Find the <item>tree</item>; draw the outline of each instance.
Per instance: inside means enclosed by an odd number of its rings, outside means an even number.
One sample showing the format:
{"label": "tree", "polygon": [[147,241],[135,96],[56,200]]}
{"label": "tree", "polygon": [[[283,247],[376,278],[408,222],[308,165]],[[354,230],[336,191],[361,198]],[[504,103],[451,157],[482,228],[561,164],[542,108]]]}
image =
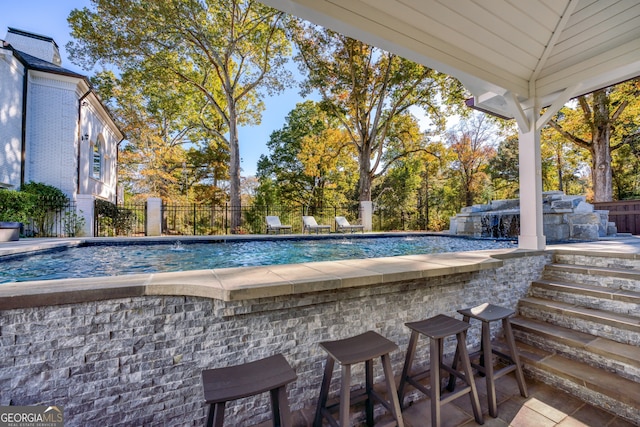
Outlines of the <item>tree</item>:
{"label": "tree", "polygon": [[[224,126],[223,130],[217,126],[208,129],[226,142],[229,148],[229,189],[231,206],[239,206],[241,202],[239,140],[238,125],[258,123],[263,106],[261,100],[264,93],[281,91],[290,78],[288,72],[282,67],[290,53],[290,46],[283,29],[284,14],[252,0],[168,0],[164,1],[140,0],[93,0],[94,10],[85,9],[72,11],[69,20],[75,40],[67,46],[74,63],[91,65],[98,61],[123,71],[139,68],[142,63],[146,70],[157,70],[170,74],[199,91],[206,100],[207,117],[216,117]],[[235,209],[231,219],[231,228],[234,232],[240,225],[241,209]]]}
{"label": "tree", "polygon": [[461,87],[457,81],[426,67],[334,32],[309,24],[298,22],[292,33],[299,50],[296,60],[308,74],[304,87],[307,93],[313,90],[319,91],[328,112],[336,117],[347,132],[349,140],[357,152],[359,168],[358,197],[360,201],[370,201],[372,182],[387,170],[391,164],[409,153],[419,151],[421,147],[406,146],[406,151],[392,158],[385,157],[384,154],[394,128],[393,124],[401,117],[409,115],[409,108],[415,106],[424,108],[437,126],[445,123],[437,97],[447,100],[456,99],[461,93]]}
{"label": "tree", "polygon": [[471,206],[484,188],[487,188],[486,184],[488,180],[487,170],[489,162],[495,155],[495,150],[493,146],[493,134],[496,130],[486,115],[477,113],[467,120],[462,120],[456,128],[448,132],[447,139],[450,148],[456,156],[456,160],[453,165],[453,171],[459,177],[462,188],[462,195],[466,206]]}
{"label": "tree", "polygon": [[597,90],[590,94],[578,97],[576,108],[570,108],[565,106],[549,124],[566,139],[587,150],[591,155],[591,174],[595,202],[606,202],[612,200],[613,191],[612,170],[612,153],[638,138],[638,129],[640,125],[640,102],[638,98],[640,94],[640,79],[635,79],[616,86]]}
{"label": "tree", "polygon": [[489,160],[488,168],[491,178],[496,199],[512,199],[518,197],[519,185],[519,143],[517,135],[510,135],[499,143],[495,156]]}
{"label": "tree", "polygon": [[[346,201],[345,192],[351,192],[351,178],[354,174],[354,150],[338,121],[324,111],[321,104],[313,101],[306,101],[298,104],[287,116],[285,125],[272,133],[267,144],[270,154],[261,157],[258,163],[258,175],[262,181],[273,179],[277,184],[280,199],[286,203],[291,202],[305,205],[315,208],[321,208],[326,201],[336,205]],[[329,188],[333,190],[329,197],[325,190]]]}

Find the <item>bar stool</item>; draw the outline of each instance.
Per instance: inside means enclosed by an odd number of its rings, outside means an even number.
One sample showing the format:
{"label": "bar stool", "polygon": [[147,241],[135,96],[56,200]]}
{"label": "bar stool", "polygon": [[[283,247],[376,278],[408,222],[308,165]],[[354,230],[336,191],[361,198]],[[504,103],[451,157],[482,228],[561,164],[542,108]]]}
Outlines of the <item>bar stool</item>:
{"label": "bar stool", "polygon": [[[404,324],[412,331],[409,343],[404,366],[398,391],[399,401],[403,402],[406,385],[409,384],[431,398],[431,426],[439,427],[441,420],[441,406],[469,392],[475,419],[478,424],[484,424],[482,413],[466,347],[466,332],[470,325],[454,318],[440,314],[428,319]],[[424,335],[430,338],[430,361],[428,370],[412,374],[411,370],[413,363],[419,335]],[[457,352],[462,362],[464,374],[443,363],[443,348],[444,338],[455,335],[457,340]],[[442,396],[440,369],[446,370],[453,376],[460,378],[467,384],[465,388],[453,393]],[[430,375],[429,388],[424,387],[419,381]]]}
{"label": "bar stool", "polygon": [[207,422],[207,427],[223,427],[225,404],[229,401],[256,395],[265,392],[270,391],[274,426],[291,427],[292,423],[286,390],[286,385],[298,377],[281,353],[267,358],[247,363],[229,367],[205,370],[202,373],[202,378],[205,402],[210,405]]}
{"label": "bar stool", "polygon": [[[390,362],[389,353],[398,349],[396,344],[375,332],[369,331],[362,334],[341,340],[323,342],[319,344],[328,354],[325,366],[324,374],[313,426],[321,427],[323,418],[326,418],[332,426],[339,426],[347,427],[349,423],[350,409],[351,404],[365,401],[366,419],[367,426],[373,426],[374,399],[391,412],[399,427],[404,427],[403,420],[396,392],[394,377]],[[382,396],[373,389],[373,359],[381,357],[389,401]],[[341,365],[341,383],[339,403],[327,407],[327,400],[335,361]],[[351,372],[351,365],[361,362],[365,362],[365,389],[350,392]],[[339,405],[339,425],[331,414]]]}
{"label": "bar stool", "polygon": [[[464,322],[470,323],[470,318],[480,320],[482,324],[481,349],[469,355],[472,361],[479,357],[479,364],[472,363],[473,367],[486,377],[489,412],[492,417],[497,417],[498,413],[495,384],[495,380],[515,370],[517,381],[521,396],[527,398],[528,394],[509,318],[515,314],[514,310],[486,303],[475,307],[459,310],[458,313],[462,314]],[[508,349],[510,354],[503,353],[494,348],[491,343],[490,322],[501,320]],[[494,369],[493,356],[494,354],[505,360],[509,365],[497,370]],[[455,379],[450,377],[448,387],[450,391],[455,389]],[[454,362],[454,369],[457,362],[457,353]]]}

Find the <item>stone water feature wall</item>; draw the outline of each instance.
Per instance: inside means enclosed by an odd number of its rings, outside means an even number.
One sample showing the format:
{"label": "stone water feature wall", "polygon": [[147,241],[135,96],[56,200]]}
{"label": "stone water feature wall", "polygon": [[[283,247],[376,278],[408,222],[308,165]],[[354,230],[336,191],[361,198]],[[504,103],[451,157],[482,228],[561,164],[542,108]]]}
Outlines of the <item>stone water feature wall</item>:
{"label": "stone water feature wall", "polygon": [[[584,196],[569,196],[557,191],[543,193],[543,230],[548,242],[578,240],[596,240],[600,237],[616,235],[616,229],[615,224],[609,221],[608,211],[595,210],[592,204],[587,203]],[[450,234],[465,235],[475,237],[504,238],[517,238],[520,232],[520,216],[518,199],[492,201],[488,204],[466,207],[458,214],[450,219]]]}
{"label": "stone water feature wall", "polygon": [[[538,278],[552,256],[546,252],[518,252],[507,255],[493,267],[474,271],[467,269],[447,275],[326,291],[313,291],[292,295],[232,301],[190,296],[141,295],[123,298],[108,297],[109,293],[116,294],[124,279],[119,279],[96,300],[81,303],[6,309],[0,311],[0,405],[59,405],[64,408],[65,426],[168,426],[205,425],[205,415],[200,376],[203,369],[242,363],[282,352],[297,373],[298,379],[288,387],[292,409],[313,408],[316,403],[326,354],[317,346],[320,341],[347,337],[369,330],[377,331],[397,343],[400,349],[392,354],[393,370],[400,374],[409,335],[404,323],[443,313],[460,318],[455,310],[487,301],[515,309],[518,300],[526,294],[531,281]],[[239,427],[256,424],[269,418],[269,401],[267,393],[259,398],[243,399],[228,406],[226,424]],[[479,324],[474,324],[470,330],[468,344],[478,346],[480,337]],[[426,362],[427,340],[421,343],[417,357]],[[381,377],[380,363],[375,363],[377,382]],[[449,342],[445,351],[450,357],[454,350]],[[307,424],[297,418],[297,426]]]}

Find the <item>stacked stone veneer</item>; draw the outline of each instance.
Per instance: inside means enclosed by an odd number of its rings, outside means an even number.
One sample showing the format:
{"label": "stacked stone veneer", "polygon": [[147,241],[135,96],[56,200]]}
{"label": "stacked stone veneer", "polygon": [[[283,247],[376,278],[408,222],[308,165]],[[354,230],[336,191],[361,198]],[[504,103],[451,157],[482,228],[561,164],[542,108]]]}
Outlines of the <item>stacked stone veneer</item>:
{"label": "stacked stone veneer", "polygon": [[[443,313],[458,317],[457,309],[488,302],[516,309],[517,300],[526,295],[531,280],[538,278],[551,255],[538,252],[510,256],[500,268],[380,285],[269,298],[232,302],[195,297],[145,296],[54,306],[0,310],[0,405],[60,405],[64,407],[66,426],[129,426],[204,425],[205,415],[200,376],[203,369],[238,364],[281,352],[296,370],[299,379],[288,387],[292,410],[315,406],[326,356],[317,344],[321,341],[343,338],[369,330],[377,331],[397,343],[401,349],[392,354],[393,371],[400,374],[409,335],[404,323]],[[243,399],[227,406],[227,424],[235,426],[253,425],[269,418],[269,400],[267,394],[256,398]],[[471,324],[468,345],[479,346],[479,324]],[[427,362],[428,342],[420,342],[416,360]],[[354,370],[354,384],[362,384],[361,371]],[[447,342],[445,353],[452,356],[454,342]],[[376,362],[376,379],[381,380],[381,369]]]}
{"label": "stacked stone veneer", "polygon": [[[584,196],[568,196],[561,192],[555,191],[543,193],[543,232],[548,242],[575,240],[596,240],[600,237],[615,235],[617,231],[614,223],[609,222],[608,211],[594,210],[593,205],[587,203]],[[475,205],[463,208],[461,212],[450,219],[450,233],[477,237],[516,238],[520,231],[519,199],[497,200],[485,205]]]}

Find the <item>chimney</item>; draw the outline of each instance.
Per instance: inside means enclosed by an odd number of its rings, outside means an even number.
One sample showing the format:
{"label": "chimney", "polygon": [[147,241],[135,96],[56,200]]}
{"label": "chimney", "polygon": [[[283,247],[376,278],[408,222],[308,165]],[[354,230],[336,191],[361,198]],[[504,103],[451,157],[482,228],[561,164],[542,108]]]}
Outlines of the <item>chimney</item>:
{"label": "chimney", "polygon": [[15,49],[56,65],[61,66],[61,59],[58,46],[52,38],[9,27],[5,40]]}

